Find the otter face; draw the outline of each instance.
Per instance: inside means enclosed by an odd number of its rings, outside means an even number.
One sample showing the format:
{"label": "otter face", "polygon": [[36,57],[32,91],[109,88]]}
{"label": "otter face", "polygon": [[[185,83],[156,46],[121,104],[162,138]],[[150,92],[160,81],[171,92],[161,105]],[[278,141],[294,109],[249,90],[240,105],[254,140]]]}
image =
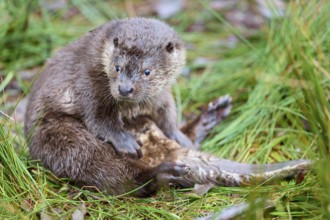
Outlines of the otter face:
{"label": "otter face", "polygon": [[119,101],[142,102],[149,102],[154,99],[163,91],[164,87],[170,85],[174,82],[185,62],[185,51],[181,42],[168,41],[163,44],[155,46],[137,41],[131,41],[128,39],[123,39],[121,40],[116,37],[111,42],[107,43],[103,55],[102,61],[104,66],[104,70],[108,76],[110,89],[112,97]]}

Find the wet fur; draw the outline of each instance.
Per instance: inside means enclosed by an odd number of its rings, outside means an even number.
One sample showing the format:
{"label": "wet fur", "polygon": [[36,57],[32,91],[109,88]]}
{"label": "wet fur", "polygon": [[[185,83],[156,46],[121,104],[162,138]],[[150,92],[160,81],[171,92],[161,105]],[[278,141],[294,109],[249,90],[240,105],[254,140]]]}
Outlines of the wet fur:
{"label": "wet fur", "polygon": [[[29,133],[39,119],[42,124],[43,118],[53,116],[71,116],[85,124],[87,130],[99,139],[106,143],[111,143],[118,153],[127,154],[133,158],[141,157],[140,147],[133,135],[126,129],[127,125],[134,123],[137,116],[142,115],[150,117],[162,130],[168,137],[187,147],[192,147],[192,143],[179,129],[176,122],[176,109],[174,100],[171,94],[171,87],[185,62],[185,50],[182,42],[173,29],[163,22],[154,19],[135,18],[124,20],[116,20],[103,25],[87,34],[77,41],[60,50],[55,56],[48,61],[46,66],[33,86],[26,116],[25,132]],[[119,86],[134,88],[134,92],[126,97],[119,95]],[[144,73],[144,69],[150,69],[151,73],[148,77]],[[122,67],[120,72],[115,71],[117,66]]]}
{"label": "wet fur", "polygon": [[[117,194],[125,192],[143,184],[148,180],[157,178],[157,170],[175,175],[186,172],[187,168],[179,165],[165,163],[158,168],[146,167],[138,161],[132,160],[126,157],[135,158],[142,156],[139,144],[133,134],[127,128],[135,124],[138,117],[142,116],[150,118],[160,127],[167,137],[174,139],[185,146],[192,145],[191,141],[177,128],[175,103],[171,93],[171,85],[175,80],[185,62],[185,50],[182,42],[173,29],[163,22],[154,19],[134,18],[109,22],[92,31],[59,51],[48,61],[42,72],[35,82],[32,89],[25,119],[25,133],[30,139],[29,145],[31,157],[39,160],[57,175],[61,177],[69,177],[79,185],[93,185],[112,194]],[[134,93],[127,97],[119,97],[117,86],[121,85],[134,85]],[[149,68],[152,72],[149,77],[143,74],[144,68]],[[123,71],[119,73],[115,71],[117,65],[121,65]],[[155,191],[149,188],[148,193]]]}
{"label": "wet fur", "polygon": [[[135,19],[114,21],[106,24],[91,32],[61,50],[50,60],[34,84],[27,110],[25,124],[25,132],[28,137],[31,158],[39,160],[57,176],[70,178],[78,186],[94,186],[107,193],[115,195],[130,191],[150,181],[146,186],[135,192],[135,196],[146,196],[155,192],[159,187],[171,183],[190,187],[194,182],[201,183],[210,181],[210,175],[214,178],[221,170],[223,161],[215,160],[210,156],[191,149],[182,148],[178,143],[184,146],[193,143],[197,146],[204,138],[209,130],[226,115],[221,108],[216,108],[205,116],[200,116],[184,129],[191,141],[180,131],[176,124],[175,104],[169,89],[184,62],[184,52],[183,44],[172,29],[164,23],[151,19]],[[134,65],[139,62],[155,63],[157,67],[153,76],[136,86],[136,91],[141,90],[131,100],[121,101],[116,99],[113,85],[117,85],[119,76],[112,72],[115,65],[122,65],[126,70],[125,77],[129,77],[138,68]],[[113,55],[124,51],[131,59],[124,61],[114,59]],[[142,147],[142,153],[137,145],[138,141]],[[200,164],[203,170],[197,171]],[[135,158],[143,156],[139,161]],[[131,143],[130,147],[124,146]]]}

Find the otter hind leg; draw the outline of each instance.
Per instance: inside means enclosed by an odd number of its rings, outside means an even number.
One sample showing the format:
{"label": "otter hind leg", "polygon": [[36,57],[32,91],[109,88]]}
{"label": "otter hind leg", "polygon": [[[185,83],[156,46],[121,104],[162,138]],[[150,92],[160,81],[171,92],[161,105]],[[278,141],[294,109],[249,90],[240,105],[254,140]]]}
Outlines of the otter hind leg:
{"label": "otter hind leg", "polygon": [[202,112],[199,116],[192,120],[181,128],[182,132],[186,134],[191,140],[194,144],[195,148],[193,149],[198,150],[202,142],[206,137],[213,127],[217,125],[224,119],[229,115],[232,107],[231,103],[232,99],[229,95],[225,95],[218,98],[210,102],[206,108]]}
{"label": "otter hind leg", "polygon": [[56,176],[70,178],[77,186],[89,186],[96,187],[101,191],[114,195],[121,194],[132,191],[151,180],[155,180],[133,193],[137,196],[147,196],[153,193],[158,189],[159,185],[163,184],[162,174],[172,174],[175,176],[185,175],[183,171],[187,168],[174,165],[170,166],[167,164],[161,164],[155,168],[147,166],[143,162],[126,157],[118,156],[110,144],[103,143],[94,137],[84,126],[80,121],[74,118],[66,116],[62,116],[57,118],[45,117],[36,129],[29,145],[31,157],[41,161],[43,165],[51,170]]}

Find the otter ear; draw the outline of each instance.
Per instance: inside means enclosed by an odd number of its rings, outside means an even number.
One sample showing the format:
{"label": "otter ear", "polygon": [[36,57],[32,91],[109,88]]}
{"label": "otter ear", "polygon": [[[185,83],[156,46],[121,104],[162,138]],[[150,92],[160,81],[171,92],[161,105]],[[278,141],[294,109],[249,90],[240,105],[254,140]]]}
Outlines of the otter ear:
{"label": "otter ear", "polygon": [[103,25],[100,26],[94,29],[89,31],[89,33],[93,35],[97,34],[97,32],[99,32],[103,27]]}
{"label": "otter ear", "polygon": [[113,39],[113,43],[116,48],[118,47],[119,41],[118,43],[119,39],[117,37]]}
{"label": "otter ear", "polygon": [[165,48],[168,53],[172,53],[174,50],[174,44],[171,42],[169,42],[166,46]]}
{"label": "otter ear", "polygon": [[97,32],[99,28],[95,28],[95,29],[89,31],[89,33],[93,34],[93,35]]}

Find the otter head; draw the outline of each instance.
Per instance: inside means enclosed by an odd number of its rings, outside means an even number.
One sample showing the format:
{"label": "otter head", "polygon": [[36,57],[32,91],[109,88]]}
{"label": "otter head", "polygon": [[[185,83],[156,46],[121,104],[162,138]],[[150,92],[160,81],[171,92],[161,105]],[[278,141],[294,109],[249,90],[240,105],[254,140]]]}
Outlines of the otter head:
{"label": "otter head", "polygon": [[[172,29],[165,24],[155,20],[148,19],[147,22],[153,21],[150,29],[150,25],[148,26],[149,30],[144,27],[132,25],[128,27],[115,26],[117,31],[112,30],[109,39],[105,44],[102,59],[104,70],[109,80],[109,84],[112,97],[118,101],[143,102],[147,102],[153,100],[159,96],[163,89],[173,83],[180,72],[185,62],[185,50],[183,44]],[[152,29],[154,24],[158,28],[159,23],[167,28],[165,36],[161,36]],[[144,25],[146,22],[142,22]]]}

